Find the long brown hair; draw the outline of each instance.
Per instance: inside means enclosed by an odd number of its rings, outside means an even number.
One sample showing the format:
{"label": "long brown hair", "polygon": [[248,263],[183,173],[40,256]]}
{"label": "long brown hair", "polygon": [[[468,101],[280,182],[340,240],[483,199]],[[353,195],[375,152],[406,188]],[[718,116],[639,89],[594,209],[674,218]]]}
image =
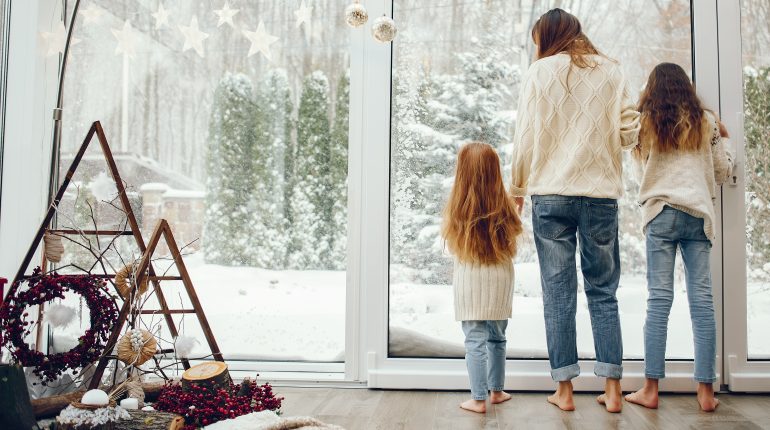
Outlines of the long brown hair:
{"label": "long brown hair", "polygon": [[517,237],[523,232],[521,222],[512,200],[506,191],[503,183],[498,155],[489,144],[472,142],[463,146],[458,153],[455,179],[449,199],[444,211],[442,234],[450,251],[457,256],[460,260],[485,264],[496,264],[513,258],[517,251]]}
{"label": "long brown hair", "polygon": [[537,46],[537,60],[564,52],[570,55],[571,63],[580,68],[595,67],[595,63],[587,56],[592,55],[602,55],[583,32],[581,24],[577,17],[559,8],[555,8],[548,11],[537,20],[532,29],[531,35]]}
{"label": "long brown hair", "polygon": [[[660,152],[675,150],[693,151],[699,149],[705,130],[704,109],[692,83],[683,68],[673,63],[661,63],[654,68],[640,97],[638,108],[641,114],[641,142],[649,137]],[[642,153],[639,145],[634,153],[638,156]]]}

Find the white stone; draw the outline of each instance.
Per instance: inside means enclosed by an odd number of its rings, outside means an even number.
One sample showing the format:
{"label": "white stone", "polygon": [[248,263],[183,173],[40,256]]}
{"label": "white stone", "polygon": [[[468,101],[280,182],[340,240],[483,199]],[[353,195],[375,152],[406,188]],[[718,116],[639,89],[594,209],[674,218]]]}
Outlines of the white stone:
{"label": "white stone", "polygon": [[88,405],[100,406],[109,405],[109,397],[106,392],[98,389],[86,391],[81,400],[81,403]]}

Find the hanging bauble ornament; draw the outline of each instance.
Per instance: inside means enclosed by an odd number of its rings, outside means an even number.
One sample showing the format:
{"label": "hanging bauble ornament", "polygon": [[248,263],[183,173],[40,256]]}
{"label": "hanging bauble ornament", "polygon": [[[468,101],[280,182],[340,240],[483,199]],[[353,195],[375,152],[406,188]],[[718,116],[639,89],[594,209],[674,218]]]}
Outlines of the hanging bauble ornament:
{"label": "hanging bauble ornament", "polygon": [[385,43],[391,42],[396,37],[397,31],[396,25],[393,19],[385,15],[384,15],[374,20],[372,27],[372,34],[375,39],[380,42]]}
{"label": "hanging bauble ornament", "polygon": [[368,14],[364,6],[359,3],[359,0],[355,0],[355,2],[346,7],[345,12],[345,18],[348,25],[355,28],[364,25],[368,20]]}

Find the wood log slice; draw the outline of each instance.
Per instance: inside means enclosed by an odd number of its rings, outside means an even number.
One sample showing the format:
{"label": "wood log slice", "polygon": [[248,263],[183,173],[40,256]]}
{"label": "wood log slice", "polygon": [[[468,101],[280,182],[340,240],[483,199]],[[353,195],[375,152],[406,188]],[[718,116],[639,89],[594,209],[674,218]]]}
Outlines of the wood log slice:
{"label": "wood log slice", "polygon": [[113,430],[181,430],[184,426],[184,418],[175,414],[157,411],[128,410],[131,416],[131,420],[121,420],[116,422]]}
{"label": "wood log slice", "polygon": [[229,373],[227,364],[217,361],[213,361],[193,366],[184,372],[182,376],[181,384],[184,391],[189,391],[192,385],[203,386],[209,388],[230,390],[230,384],[232,380]]}
{"label": "wood log slice", "polygon": [[37,428],[36,422],[31,404],[25,375],[22,366],[6,364],[0,364],[0,428],[5,429],[28,429]]}

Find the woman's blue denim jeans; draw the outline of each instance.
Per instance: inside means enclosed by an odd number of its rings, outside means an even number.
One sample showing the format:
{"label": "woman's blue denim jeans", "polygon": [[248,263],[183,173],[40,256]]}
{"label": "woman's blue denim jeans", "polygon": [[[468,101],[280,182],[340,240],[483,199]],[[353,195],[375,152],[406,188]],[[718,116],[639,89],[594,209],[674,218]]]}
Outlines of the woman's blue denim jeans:
{"label": "woman's blue denim jeans", "polygon": [[617,201],[613,199],[552,195],[532,195],[533,209],[533,227],[540,268],[548,351],[552,378],[556,381],[568,381],[580,374],[576,341],[576,318],[578,285],[576,262],[576,252],[579,243],[581,267],[592,327],[597,362],[593,371],[597,376],[620,379],[622,375],[622,340],[616,293],[620,276],[620,263],[618,237],[618,210]]}
{"label": "woman's blue denim jeans", "polygon": [[686,286],[694,338],[695,368],[694,377],[696,381],[706,383],[715,383],[716,327],[713,303],[710,264],[711,243],[703,231],[703,219],[694,217],[667,205],[662,212],[646,226],[648,298],[646,323],[644,327],[645,349],[645,377],[655,379],[665,378],[665,355],[668,320],[674,297],[674,273],[676,250],[680,248],[685,270]]}
{"label": "woman's blue denim jeans", "polygon": [[465,334],[466,363],[470,381],[472,398],[476,400],[485,400],[488,396],[488,391],[502,391],[504,385],[506,357],[506,342],[505,331],[509,320],[471,320],[462,322],[462,328]]}

